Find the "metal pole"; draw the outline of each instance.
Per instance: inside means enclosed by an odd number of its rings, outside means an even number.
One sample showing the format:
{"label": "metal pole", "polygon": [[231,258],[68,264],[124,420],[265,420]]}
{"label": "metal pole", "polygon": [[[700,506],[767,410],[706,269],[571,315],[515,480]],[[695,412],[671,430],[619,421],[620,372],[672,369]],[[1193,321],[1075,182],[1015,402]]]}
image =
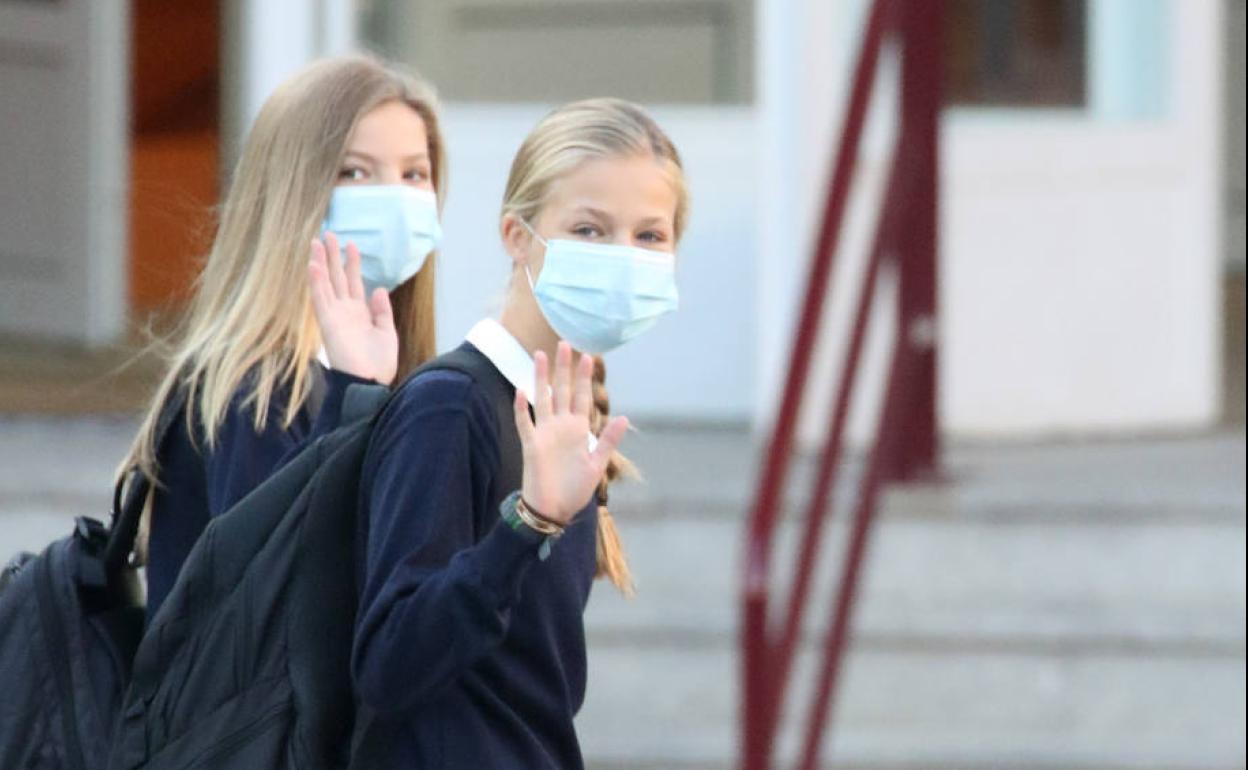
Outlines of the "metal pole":
{"label": "metal pole", "polygon": [[937,409],[938,316],[939,126],[943,72],[942,61],[944,0],[902,0],[900,21],[902,37],[902,142],[908,182],[903,204],[901,251],[900,315],[902,344],[910,345],[917,357],[910,389],[914,396],[905,421],[907,436],[900,449],[899,466],[889,474],[902,480],[936,475],[939,452],[939,440]]}

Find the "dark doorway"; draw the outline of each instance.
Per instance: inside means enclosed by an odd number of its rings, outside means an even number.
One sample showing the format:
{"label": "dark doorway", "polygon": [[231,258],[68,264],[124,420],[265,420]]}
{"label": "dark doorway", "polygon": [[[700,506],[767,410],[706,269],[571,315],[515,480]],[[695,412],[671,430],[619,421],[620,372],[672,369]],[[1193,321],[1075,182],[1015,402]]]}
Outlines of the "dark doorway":
{"label": "dark doorway", "polygon": [[131,71],[130,302],[132,316],[141,319],[154,313],[175,314],[187,298],[201,257],[211,239],[211,209],[218,199],[220,113],[220,68],[221,11],[219,0],[134,0],[132,7]]}

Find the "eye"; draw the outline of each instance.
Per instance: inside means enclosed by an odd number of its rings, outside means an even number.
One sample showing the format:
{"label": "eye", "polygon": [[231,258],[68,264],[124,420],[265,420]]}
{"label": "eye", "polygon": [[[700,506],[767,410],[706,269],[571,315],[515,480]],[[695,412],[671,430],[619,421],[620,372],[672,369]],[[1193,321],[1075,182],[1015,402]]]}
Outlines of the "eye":
{"label": "eye", "polygon": [[602,231],[598,226],[591,224],[579,224],[571,229],[571,233],[582,239],[592,239],[602,236]]}
{"label": "eye", "polygon": [[364,181],[367,177],[366,171],[358,166],[349,166],[343,168],[339,171],[338,178],[341,181],[349,181],[353,182],[360,181]]}
{"label": "eye", "polygon": [[667,238],[666,234],[657,230],[648,230],[641,233],[637,236],[638,240],[650,244],[657,244],[665,242]]}
{"label": "eye", "polygon": [[406,171],[403,175],[403,180],[411,182],[422,183],[430,181],[431,177],[431,170],[427,167],[419,167]]}

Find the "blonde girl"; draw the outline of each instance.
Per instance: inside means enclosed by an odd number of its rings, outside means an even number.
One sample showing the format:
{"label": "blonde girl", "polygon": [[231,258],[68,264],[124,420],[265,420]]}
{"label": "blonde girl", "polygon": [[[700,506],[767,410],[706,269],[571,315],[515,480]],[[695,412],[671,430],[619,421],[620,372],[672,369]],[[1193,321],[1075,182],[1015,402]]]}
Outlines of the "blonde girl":
{"label": "blonde girl", "polygon": [[[182,326],[174,338],[167,370],[122,469],[136,467],[155,484],[145,522],[149,619],[158,611],[190,550],[210,519],[229,509],[309,440],[336,427],[343,393],[353,381],[392,382],[434,354],[434,260],[426,257],[440,236],[436,216],[446,168],[433,91],[426,83],[365,56],[315,62],[283,83],[264,104],[248,136],[220,212],[219,225]],[[159,416],[175,391],[185,395],[185,407],[159,447],[154,437]],[[322,334],[312,307],[331,324]],[[344,266],[338,238],[348,241]]]}
{"label": "blonde girl", "polygon": [[595,575],[609,577],[622,591],[632,590],[629,571],[606,504],[605,485],[625,464],[615,450],[628,425],[624,417],[608,418],[601,360],[593,358],[643,332],[675,307],[674,252],[685,223],[686,195],[680,161],[670,140],[641,108],[621,100],[601,99],[569,104],[544,118],[524,142],[513,163],[501,210],[501,238],[513,264],[502,316],[475,325],[462,346],[425,367],[401,387],[375,428],[362,471],[359,548],[360,601],[352,665],[363,713],[357,727],[356,759],[361,767],[406,767],[570,769],[583,767],[572,719],[583,702],[587,676],[583,613]]}

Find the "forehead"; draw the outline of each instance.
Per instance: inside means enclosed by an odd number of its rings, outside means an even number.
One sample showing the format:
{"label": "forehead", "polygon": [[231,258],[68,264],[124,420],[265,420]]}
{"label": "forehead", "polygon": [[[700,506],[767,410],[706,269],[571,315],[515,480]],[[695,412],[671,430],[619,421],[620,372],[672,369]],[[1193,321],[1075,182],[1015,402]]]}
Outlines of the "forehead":
{"label": "forehead", "polygon": [[667,166],[652,156],[637,155],[623,158],[598,158],[587,160],[554,181],[548,190],[544,208],[551,213],[587,206],[598,209],[618,217],[663,217],[671,221],[674,217],[677,204],[677,194]]}
{"label": "forehead", "polygon": [[427,143],[426,128],[423,118],[410,106],[402,102],[393,100],[384,103],[367,112],[360,120],[350,138],[348,146],[353,147],[402,145],[416,148],[423,151]]}

